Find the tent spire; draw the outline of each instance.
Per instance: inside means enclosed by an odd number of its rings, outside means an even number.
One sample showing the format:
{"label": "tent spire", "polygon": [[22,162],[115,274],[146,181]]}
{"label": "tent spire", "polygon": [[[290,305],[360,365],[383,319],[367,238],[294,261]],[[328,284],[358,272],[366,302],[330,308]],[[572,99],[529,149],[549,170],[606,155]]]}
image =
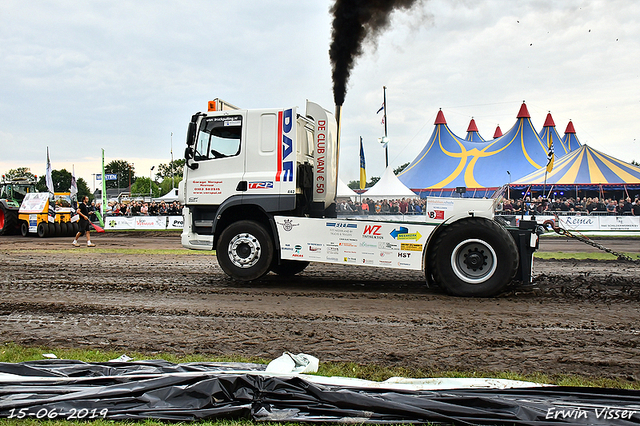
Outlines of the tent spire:
{"label": "tent spire", "polygon": [[525,102],[524,100],[517,116],[518,119],[523,118],[529,118],[531,117],[526,106]]}
{"label": "tent spire", "polygon": [[569,133],[575,134],[576,132],[571,120],[570,120],[566,128],[565,133],[566,134],[571,134]]}
{"label": "tent spire", "polygon": [[555,123],[554,122],[550,112],[547,115],[545,122],[543,126],[544,127],[555,127]]}
{"label": "tent spire", "polygon": [[443,113],[441,109],[439,109],[434,125],[443,124],[447,124],[446,120]]}
{"label": "tent spire", "polygon": [[475,122],[473,116],[470,122],[468,127],[467,132],[478,132],[478,129]]}
{"label": "tent spire", "polygon": [[502,136],[503,136],[503,134],[499,125],[498,124],[494,133],[493,138],[494,139],[498,138]]}

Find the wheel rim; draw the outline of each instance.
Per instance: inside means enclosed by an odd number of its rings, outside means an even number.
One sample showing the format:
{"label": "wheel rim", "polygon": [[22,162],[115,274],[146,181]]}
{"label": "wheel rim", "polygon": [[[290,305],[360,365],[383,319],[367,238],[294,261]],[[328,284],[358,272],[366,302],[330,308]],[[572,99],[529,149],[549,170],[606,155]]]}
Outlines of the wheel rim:
{"label": "wheel rim", "polygon": [[243,268],[249,268],[255,265],[260,260],[261,248],[259,240],[251,234],[247,233],[237,234],[229,243],[228,250],[229,258],[236,267]]}
{"label": "wheel rim", "polygon": [[482,283],[492,276],[496,270],[497,266],[497,257],[495,252],[492,247],[483,240],[475,239],[468,239],[458,244],[453,251],[451,258],[451,263],[454,273],[462,280],[471,284],[478,284]]}

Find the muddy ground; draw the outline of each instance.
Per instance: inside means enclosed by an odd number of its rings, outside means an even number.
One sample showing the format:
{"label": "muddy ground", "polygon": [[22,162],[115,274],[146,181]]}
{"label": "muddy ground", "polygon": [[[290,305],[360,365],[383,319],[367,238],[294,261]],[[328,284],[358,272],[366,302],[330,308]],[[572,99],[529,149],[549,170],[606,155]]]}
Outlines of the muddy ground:
{"label": "muddy ground", "polygon": [[[253,284],[231,282],[218,266],[214,255],[185,251],[184,255],[102,253],[86,247],[72,248],[69,238],[25,238],[18,236],[0,238],[0,341],[51,347],[88,347],[125,353],[144,351],[151,357],[157,352],[235,355],[273,359],[285,351],[310,353],[322,361],[342,361],[445,370],[564,373],[640,380],[640,265],[613,261],[535,261],[533,286],[514,288],[499,297],[484,299],[455,298],[425,286],[422,273],[361,267],[313,264],[298,276],[288,280],[272,274]],[[181,249],[178,233],[120,233],[91,235],[98,248],[118,248]],[[590,246],[560,238],[542,240],[541,251],[593,251]],[[640,252],[640,239],[598,240],[619,251]]]}

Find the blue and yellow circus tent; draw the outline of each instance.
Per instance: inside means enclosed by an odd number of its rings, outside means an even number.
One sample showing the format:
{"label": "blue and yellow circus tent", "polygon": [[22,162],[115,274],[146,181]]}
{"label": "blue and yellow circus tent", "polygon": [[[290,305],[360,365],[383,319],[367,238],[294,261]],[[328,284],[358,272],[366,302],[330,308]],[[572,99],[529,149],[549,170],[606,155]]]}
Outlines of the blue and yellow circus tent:
{"label": "blue and yellow circus tent", "polygon": [[528,110],[523,102],[518,114],[516,124],[502,136],[490,141],[473,142],[462,139],[455,135],[448,127],[443,112],[439,111],[436,118],[434,131],[423,150],[398,176],[402,183],[423,196],[430,195],[451,195],[457,187],[467,187],[467,196],[483,196],[502,186],[519,177],[535,171],[547,164],[547,148],[532,125]]}
{"label": "blue and yellow circus tent", "polygon": [[510,188],[519,189],[533,188],[531,189],[551,188],[561,190],[578,189],[594,190],[605,189],[609,190],[640,189],[640,167],[624,162],[594,149],[586,145],[582,146],[555,160],[553,170],[545,175],[546,166],[519,179],[512,184]]}

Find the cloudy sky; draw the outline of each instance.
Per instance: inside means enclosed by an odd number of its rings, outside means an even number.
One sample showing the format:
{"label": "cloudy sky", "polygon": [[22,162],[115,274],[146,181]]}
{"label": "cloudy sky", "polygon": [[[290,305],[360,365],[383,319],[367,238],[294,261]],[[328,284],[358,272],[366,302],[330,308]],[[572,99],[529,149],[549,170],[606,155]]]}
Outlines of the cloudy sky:
{"label": "cloudy sky", "polygon": [[[149,176],[150,167],[170,160],[182,156],[187,124],[192,114],[205,109],[208,100],[218,97],[245,108],[304,106],[305,99],[314,100],[330,110],[334,109],[328,49],[331,41],[331,0],[155,1],[58,0],[29,2],[4,0],[0,4],[0,172],[27,166],[38,176],[44,173],[48,145],[53,169],[74,169],[93,188],[92,173],[100,173],[101,148],[105,149],[105,161],[124,159],[134,163],[137,175]],[[512,1],[508,0],[432,0],[420,2],[411,11],[393,14],[391,27],[365,48],[351,75],[343,111],[340,176],[346,181],[358,179],[359,136],[364,140],[368,176],[380,176],[384,170],[384,151],[378,142],[384,131],[378,111],[386,85],[390,165],[394,167],[414,159],[430,136],[438,109],[442,108],[451,130],[464,138],[470,118],[474,117],[482,135],[489,140],[498,124],[505,133],[515,122],[520,105],[525,99],[535,127],[541,129],[547,112],[551,112],[561,137],[571,118],[581,142],[625,161],[640,160],[640,7],[640,2],[619,0]]]}

